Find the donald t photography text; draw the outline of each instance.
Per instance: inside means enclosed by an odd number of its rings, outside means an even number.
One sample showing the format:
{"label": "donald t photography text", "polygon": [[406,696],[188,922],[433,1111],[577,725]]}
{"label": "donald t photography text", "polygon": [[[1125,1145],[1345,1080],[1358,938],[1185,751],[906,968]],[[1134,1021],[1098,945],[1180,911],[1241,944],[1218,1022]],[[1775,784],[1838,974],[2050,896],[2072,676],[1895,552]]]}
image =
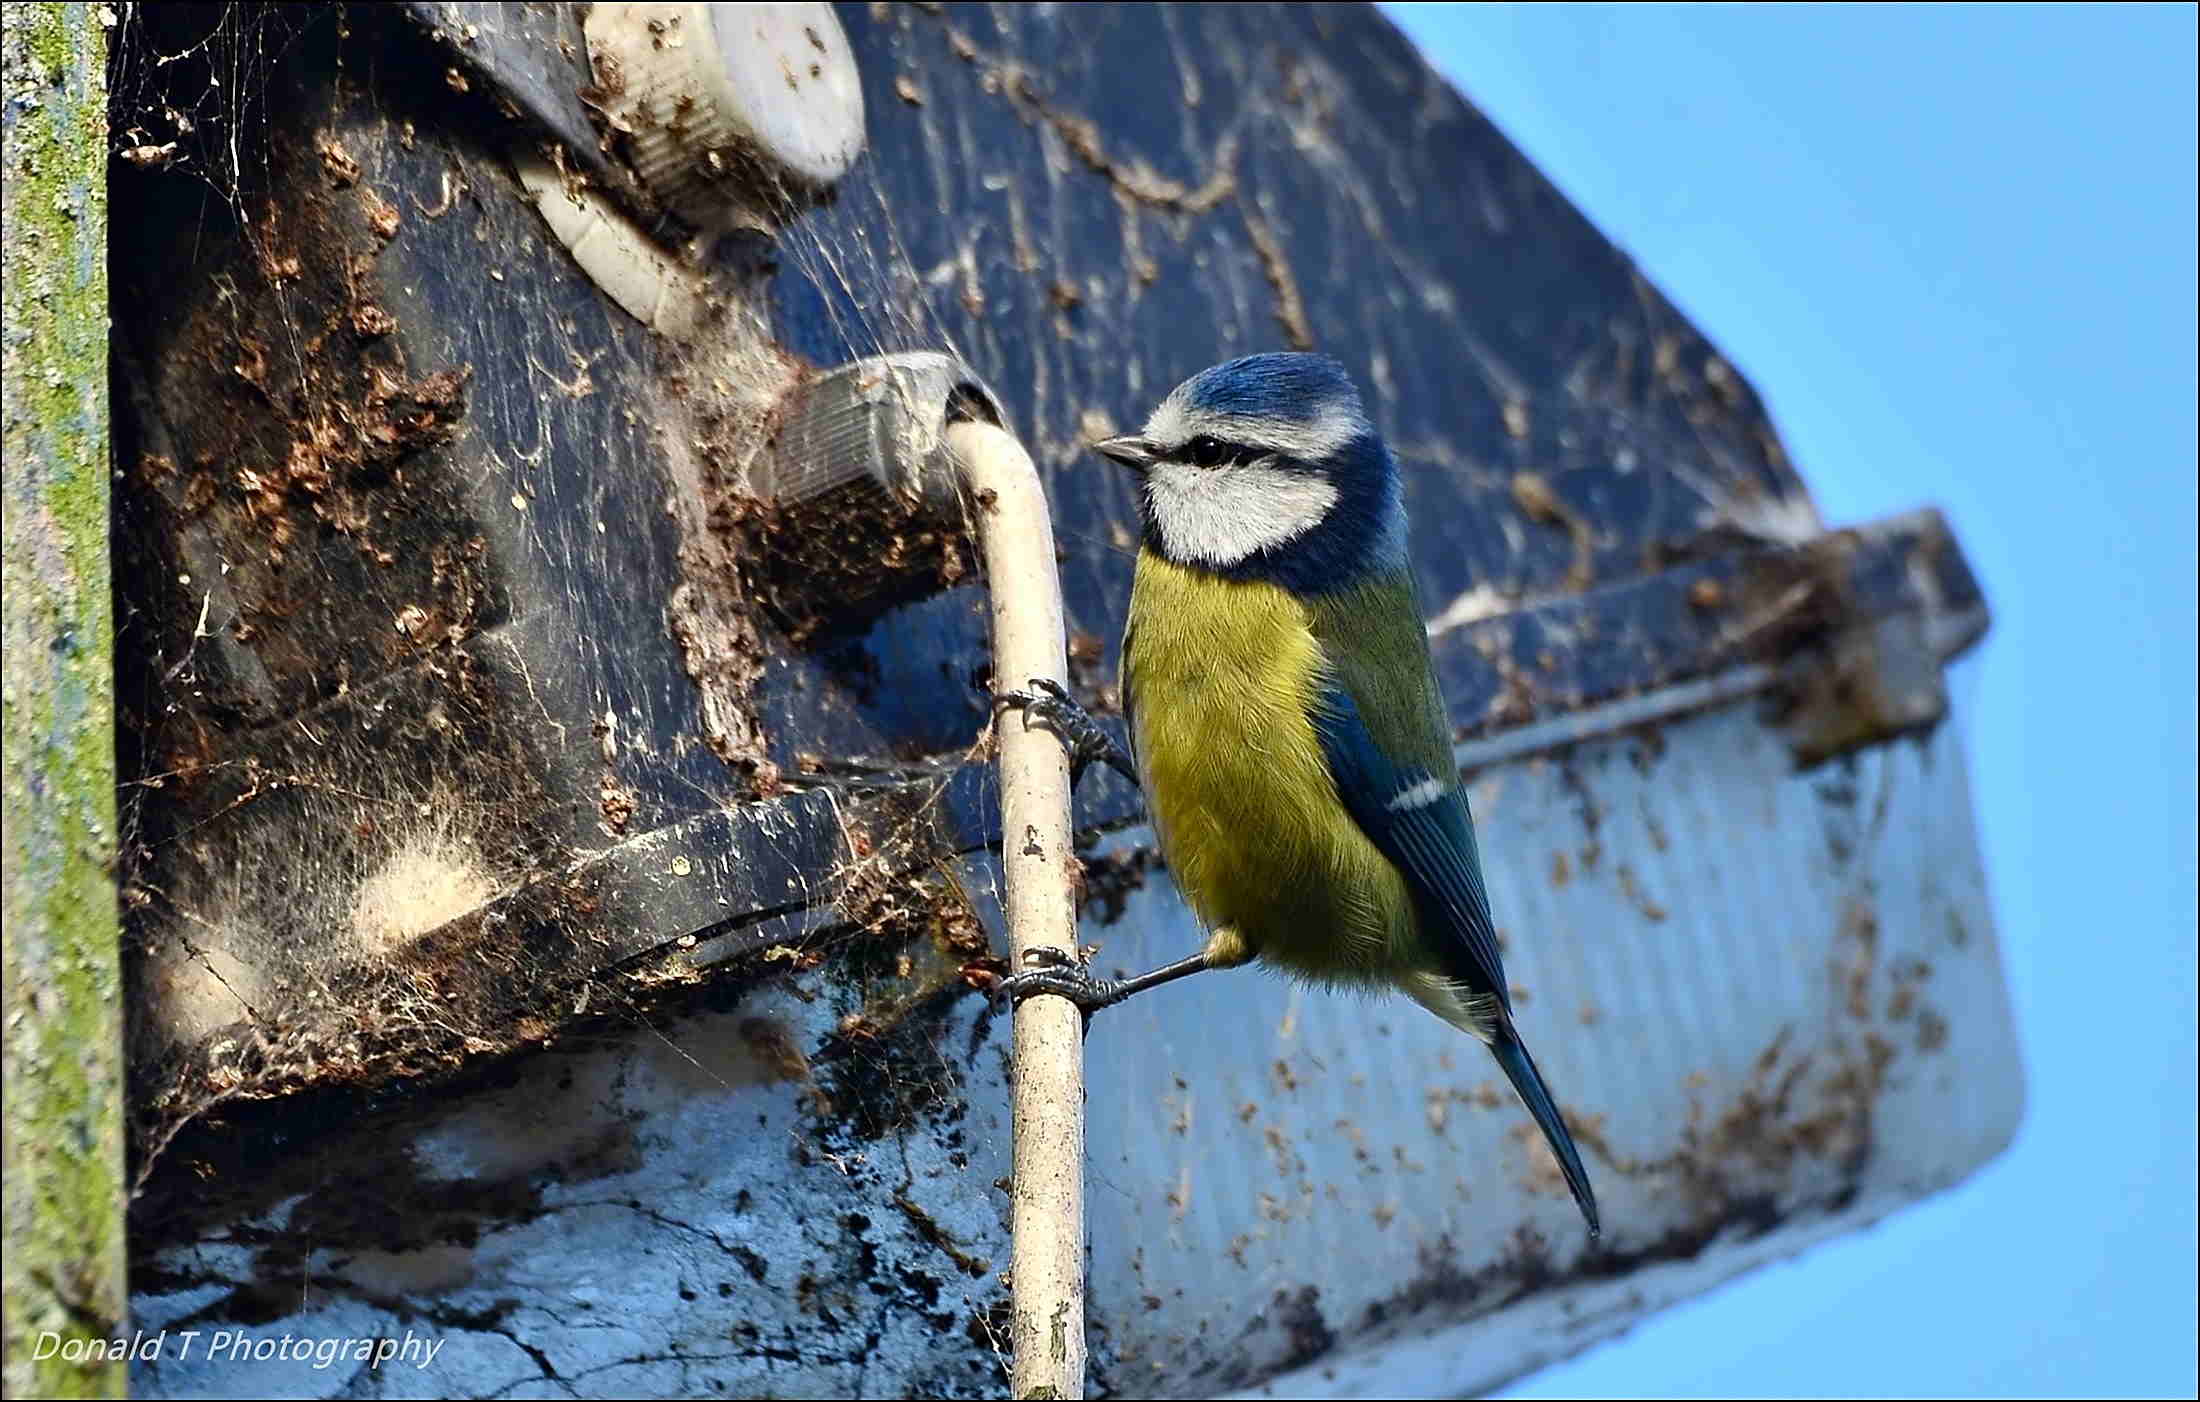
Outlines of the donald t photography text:
{"label": "donald t photography text", "polygon": [[127,1337],[99,1338],[63,1335],[50,1330],[39,1333],[33,1350],[37,1360],[59,1357],[68,1361],[119,1360],[148,1364],[165,1360],[252,1363],[282,1361],[305,1363],[320,1371],[343,1362],[376,1370],[385,1364],[407,1364],[419,1370],[431,1367],[445,1342],[406,1331],[402,1338],[357,1336],[314,1337],[289,1333],[269,1334],[230,1330],[178,1330],[138,1331]]}

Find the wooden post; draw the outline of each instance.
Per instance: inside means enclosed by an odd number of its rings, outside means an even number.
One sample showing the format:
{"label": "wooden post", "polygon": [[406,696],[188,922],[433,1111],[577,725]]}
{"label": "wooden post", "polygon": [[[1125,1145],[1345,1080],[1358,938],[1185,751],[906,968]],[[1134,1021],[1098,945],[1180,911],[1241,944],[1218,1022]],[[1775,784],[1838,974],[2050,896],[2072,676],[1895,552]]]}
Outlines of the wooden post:
{"label": "wooden post", "polygon": [[5,1392],[11,1396],[123,1396],[127,1365],[85,1345],[113,1339],[125,1329],[122,1007],[118,944],[112,623],[109,580],[109,449],[105,34],[115,12],[99,4],[6,5],[0,95],[9,108],[0,178],[0,258],[4,258],[4,344],[0,344],[0,457],[4,457],[4,936],[4,1234]]}

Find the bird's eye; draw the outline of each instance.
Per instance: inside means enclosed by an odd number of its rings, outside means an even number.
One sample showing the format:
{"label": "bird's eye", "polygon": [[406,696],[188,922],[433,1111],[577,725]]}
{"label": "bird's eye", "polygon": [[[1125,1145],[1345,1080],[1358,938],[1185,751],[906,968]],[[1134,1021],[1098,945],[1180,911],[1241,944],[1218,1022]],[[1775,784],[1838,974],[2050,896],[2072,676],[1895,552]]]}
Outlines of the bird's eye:
{"label": "bird's eye", "polygon": [[1225,445],[1212,436],[1202,435],[1192,439],[1184,449],[1185,458],[1194,465],[1202,467],[1218,467],[1228,454]]}

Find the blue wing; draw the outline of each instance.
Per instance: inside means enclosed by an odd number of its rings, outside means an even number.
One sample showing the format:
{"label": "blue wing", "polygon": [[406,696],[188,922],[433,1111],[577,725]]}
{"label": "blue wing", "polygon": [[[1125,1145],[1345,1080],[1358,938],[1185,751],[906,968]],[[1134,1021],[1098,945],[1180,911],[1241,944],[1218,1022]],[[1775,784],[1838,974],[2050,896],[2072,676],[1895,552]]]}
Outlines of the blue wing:
{"label": "blue wing", "polygon": [[1560,1109],[1515,1030],[1469,812],[1451,772],[1436,774],[1414,762],[1395,762],[1372,735],[1349,688],[1332,683],[1311,717],[1342,802],[1361,829],[1402,874],[1415,902],[1422,930],[1446,972],[1473,993],[1492,996],[1499,1012],[1486,1034],[1491,1050],[1551,1146],[1593,1238],[1601,1227],[1592,1185]]}
{"label": "blue wing", "polygon": [[1374,740],[1350,691],[1332,684],[1311,717],[1341,799],[1359,827],[1404,876],[1425,932],[1451,975],[1473,992],[1493,994],[1509,1018],[1510,1005],[1470,816],[1454,779],[1415,765],[1395,764]]}

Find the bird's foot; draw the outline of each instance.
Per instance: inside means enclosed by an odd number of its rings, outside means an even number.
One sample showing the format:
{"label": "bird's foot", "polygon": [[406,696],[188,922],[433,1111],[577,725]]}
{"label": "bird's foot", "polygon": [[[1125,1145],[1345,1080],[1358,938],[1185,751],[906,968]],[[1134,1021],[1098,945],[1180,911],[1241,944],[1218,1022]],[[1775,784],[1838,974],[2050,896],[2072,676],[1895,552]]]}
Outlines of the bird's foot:
{"label": "bird's foot", "polygon": [[1130,992],[1124,981],[1097,978],[1071,955],[1061,950],[1043,947],[1029,950],[1023,955],[1027,967],[1000,980],[992,996],[1017,1003],[1037,994],[1053,994],[1069,1000],[1088,1016],[1121,1000]]}
{"label": "bird's foot", "polygon": [[1022,709],[1028,719],[1035,719],[1054,730],[1062,738],[1071,760],[1071,782],[1073,790],[1090,764],[1101,761],[1137,787],[1138,777],[1131,758],[1109,732],[1058,683],[1046,678],[1032,678],[1028,689],[1003,693],[997,698],[998,705]]}

